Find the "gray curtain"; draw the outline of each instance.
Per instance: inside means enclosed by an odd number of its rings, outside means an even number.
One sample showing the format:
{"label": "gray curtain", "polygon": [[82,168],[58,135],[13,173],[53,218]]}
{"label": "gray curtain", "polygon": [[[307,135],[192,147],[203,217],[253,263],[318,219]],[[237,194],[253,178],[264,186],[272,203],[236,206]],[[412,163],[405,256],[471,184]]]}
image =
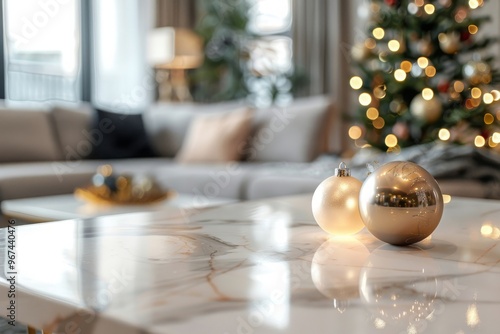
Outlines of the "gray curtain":
{"label": "gray curtain", "polygon": [[352,100],[349,86],[350,70],[350,64],[349,51],[353,41],[356,13],[355,9],[362,0],[353,1],[337,0],[316,0],[312,1],[300,0],[292,0],[293,6],[293,51],[294,63],[304,70],[310,76],[310,85],[303,91],[303,95],[330,95],[335,102],[331,117],[331,130],[328,147],[330,151],[339,152],[345,149],[347,144],[345,126],[342,122],[342,114],[352,112]]}
{"label": "gray curtain", "polygon": [[169,26],[173,27],[190,28],[194,28],[196,24],[196,0],[156,0],[156,26],[159,27]]}

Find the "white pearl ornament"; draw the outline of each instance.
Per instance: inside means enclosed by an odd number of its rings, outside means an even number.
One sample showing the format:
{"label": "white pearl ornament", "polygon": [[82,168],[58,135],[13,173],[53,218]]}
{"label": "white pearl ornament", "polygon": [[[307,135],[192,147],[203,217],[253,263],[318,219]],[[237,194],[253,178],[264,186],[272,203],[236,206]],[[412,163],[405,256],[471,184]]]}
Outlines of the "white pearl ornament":
{"label": "white pearl ornament", "polygon": [[337,235],[351,235],[360,231],[365,226],[360,215],[358,206],[359,194],[362,184],[358,179],[350,176],[350,171],[343,161],[335,171],[335,175],[324,180],[317,188],[314,193],[312,200],[312,212],[315,219],[319,226],[325,231],[330,234]]}

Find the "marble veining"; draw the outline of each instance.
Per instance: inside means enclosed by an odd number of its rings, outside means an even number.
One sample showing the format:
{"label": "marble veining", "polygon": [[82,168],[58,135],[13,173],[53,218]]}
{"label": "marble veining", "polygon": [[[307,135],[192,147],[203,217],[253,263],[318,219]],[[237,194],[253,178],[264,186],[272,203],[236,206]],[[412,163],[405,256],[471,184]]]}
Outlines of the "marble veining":
{"label": "marble veining", "polygon": [[[16,229],[16,251],[18,255],[17,296],[18,309],[17,320],[45,330],[73,333],[191,333],[424,333],[491,333],[497,331],[500,324],[500,202],[457,198],[446,204],[441,223],[431,236],[410,247],[396,247],[383,243],[364,230],[353,238],[329,238],[314,221],[310,209],[311,195],[233,204],[217,208],[184,211],[181,216],[154,214],[132,214],[22,226]],[[0,305],[8,305],[7,297],[6,230],[0,230]]]}

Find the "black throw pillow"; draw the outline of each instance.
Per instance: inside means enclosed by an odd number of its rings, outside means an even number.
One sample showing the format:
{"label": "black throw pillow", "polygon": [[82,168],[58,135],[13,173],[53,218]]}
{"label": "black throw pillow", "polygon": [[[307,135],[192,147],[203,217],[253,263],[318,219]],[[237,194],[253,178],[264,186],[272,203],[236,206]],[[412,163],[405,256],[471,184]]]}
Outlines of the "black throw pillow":
{"label": "black throw pillow", "polygon": [[142,114],[124,114],[111,112],[99,109],[96,109],[96,116],[93,123],[93,126],[87,137],[94,147],[89,157],[90,159],[120,159],[146,157],[152,157],[156,156],[149,142],[143,123]]}

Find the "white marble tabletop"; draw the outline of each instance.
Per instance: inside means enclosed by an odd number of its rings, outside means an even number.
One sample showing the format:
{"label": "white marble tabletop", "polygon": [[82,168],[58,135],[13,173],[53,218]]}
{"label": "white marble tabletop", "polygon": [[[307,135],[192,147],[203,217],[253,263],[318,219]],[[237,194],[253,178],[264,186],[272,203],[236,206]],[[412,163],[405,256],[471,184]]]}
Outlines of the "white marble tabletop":
{"label": "white marble tabletop", "polygon": [[[354,238],[330,238],[314,222],[310,208],[311,195],[233,204],[218,208],[187,211],[184,218],[142,213],[16,227],[16,321],[54,332],[71,333],[379,333],[495,333],[500,329],[500,201],[492,201],[454,198],[446,205],[442,221],[431,237],[411,247],[396,247],[385,244],[363,230]],[[0,306],[5,314],[8,303],[8,231],[2,228],[0,235],[2,273],[0,279]]]}
{"label": "white marble tabletop", "polygon": [[172,214],[182,214],[183,210],[189,208],[200,208],[216,206],[237,202],[235,199],[223,198],[210,198],[206,196],[201,196],[186,194],[176,194],[171,198],[157,203],[137,205],[119,205],[99,204],[89,203],[77,198],[72,194],[59,195],[7,200],[1,202],[1,212],[8,217],[18,218],[30,222],[43,222],[83,218],[90,218],[102,216],[128,213],[143,212],[168,211]]}

